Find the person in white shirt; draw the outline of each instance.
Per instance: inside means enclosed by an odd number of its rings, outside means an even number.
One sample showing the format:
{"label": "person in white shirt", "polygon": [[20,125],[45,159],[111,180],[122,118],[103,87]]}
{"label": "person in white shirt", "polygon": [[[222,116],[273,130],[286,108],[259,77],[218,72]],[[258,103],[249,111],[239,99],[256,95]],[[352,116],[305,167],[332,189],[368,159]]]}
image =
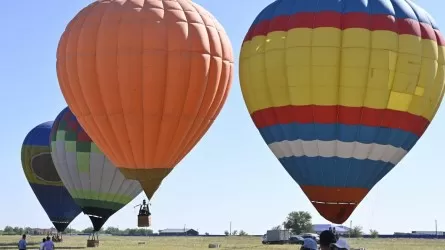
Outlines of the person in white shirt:
{"label": "person in white shirt", "polygon": [[337,250],[350,250],[350,247],[346,240],[347,239],[341,238],[339,238],[336,243],[334,243],[330,246]]}
{"label": "person in white shirt", "polygon": [[40,246],[39,250],[44,250],[44,245],[46,240],[44,237],[41,243],[40,242]]}

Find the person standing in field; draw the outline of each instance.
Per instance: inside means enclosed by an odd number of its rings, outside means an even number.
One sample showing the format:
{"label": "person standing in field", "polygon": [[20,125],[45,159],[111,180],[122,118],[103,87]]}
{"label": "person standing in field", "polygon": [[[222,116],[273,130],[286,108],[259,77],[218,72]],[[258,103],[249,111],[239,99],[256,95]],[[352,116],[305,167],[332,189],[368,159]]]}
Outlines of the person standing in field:
{"label": "person standing in field", "polygon": [[305,238],[302,247],[301,246],[300,250],[317,250],[318,246],[317,248],[317,243],[314,239],[310,238]]}
{"label": "person standing in field", "polygon": [[46,239],[47,238],[43,238],[41,243],[40,244],[40,249],[38,250],[44,250],[44,246]]}
{"label": "person standing in field", "polygon": [[349,250],[351,249],[349,245],[346,240],[347,239],[341,238],[339,238],[336,243],[331,244],[331,249],[338,250]]}
{"label": "person standing in field", "polygon": [[54,243],[52,242],[50,237],[48,236],[46,239],[45,243],[44,244],[44,250],[54,250]]}
{"label": "person standing in field", "polygon": [[335,227],[334,226],[332,231],[338,241],[339,237],[338,232],[337,232]]}
{"label": "person standing in field", "polygon": [[21,250],[25,250],[27,249],[26,234],[23,234],[21,239],[19,240],[18,245],[18,249]]}
{"label": "person standing in field", "polygon": [[321,231],[319,243],[320,245],[320,250],[330,250],[331,248],[331,244],[338,242],[332,230],[326,230],[322,232]]}

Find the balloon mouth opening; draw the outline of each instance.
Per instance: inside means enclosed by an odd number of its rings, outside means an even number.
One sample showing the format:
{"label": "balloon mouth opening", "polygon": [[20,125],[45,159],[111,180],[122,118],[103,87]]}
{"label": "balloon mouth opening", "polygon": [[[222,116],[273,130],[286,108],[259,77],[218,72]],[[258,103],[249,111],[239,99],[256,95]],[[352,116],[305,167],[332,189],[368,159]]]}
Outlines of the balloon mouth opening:
{"label": "balloon mouth opening", "polygon": [[310,201],[315,204],[330,205],[348,205],[357,206],[358,204],[359,203],[351,202],[338,202],[322,201]]}
{"label": "balloon mouth opening", "polygon": [[343,201],[343,202],[311,201],[311,202],[320,214],[323,217],[329,221],[333,223],[339,224],[343,224],[350,216],[358,205],[360,203],[354,202],[347,202]]}

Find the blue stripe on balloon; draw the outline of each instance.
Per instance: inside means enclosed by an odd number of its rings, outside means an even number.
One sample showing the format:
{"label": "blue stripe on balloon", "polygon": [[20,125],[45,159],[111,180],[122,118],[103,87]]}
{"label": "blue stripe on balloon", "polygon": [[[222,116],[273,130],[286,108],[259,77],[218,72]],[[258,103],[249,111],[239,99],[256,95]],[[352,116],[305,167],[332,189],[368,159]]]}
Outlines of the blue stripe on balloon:
{"label": "blue stripe on balloon", "polygon": [[366,144],[374,143],[384,145],[391,145],[395,147],[400,147],[407,151],[409,151],[415,144],[418,141],[419,137],[415,134],[398,129],[357,125],[331,124],[306,124],[292,123],[290,124],[277,125],[261,128],[259,129],[260,133],[267,144],[269,144],[286,140],[291,141],[297,140],[310,141],[317,140],[328,141],[337,140],[345,142],[354,142],[354,141]]}
{"label": "blue stripe on balloon", "polygon": [[363,188],[370,189],[388,173],[392,170],[394,164],[381,161],[365,160],[360,160],[353,158],[346,159],[337,157],[331,157],[327,158],[323,157],[309,157],[305,156],[301,157],[295,157],[293,156],[279,159],[282,164],[291,177],[301,186],[318,186],[333,187],[356,188]]}
{"label": "blue stripe on balloon", "polygon": [[288,16],[300,13],[316,13],[326,11],[331,11],[341,13],[368,13],[372,15],[391,15],[403,20],[407,18],[427,24],[431,25],[433,28],[437,29],[435,22],[427,12],[420,7],[413,3],[405,0],[315,0],[278,0],[265,8],[256,18],[252,25],[254,25],[266,20],[271,20],[279,16]]}

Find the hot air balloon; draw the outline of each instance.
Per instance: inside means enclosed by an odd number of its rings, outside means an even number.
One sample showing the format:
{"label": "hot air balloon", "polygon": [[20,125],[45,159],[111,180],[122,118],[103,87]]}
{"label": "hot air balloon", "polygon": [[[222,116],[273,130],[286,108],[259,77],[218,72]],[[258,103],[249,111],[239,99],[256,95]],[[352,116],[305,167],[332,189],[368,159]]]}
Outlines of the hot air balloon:
{"label": "hot air balloon", "polygon": [[240,56],[240,82],[244,99],[250,115],[264,140],[293,179],[297,182],[314,206],[323,217],[334,223],[343,223],[369,192],[413,147],[425,131],[439,108],[444,92],[445,41],[433,19],[426,11],[409,0],[277,0],[270,4],[257,16],[244,39]]}
{"label": "hot air balloon", "polygon": [[[57,117],[54,122],[51,132],[51,153],[56,169],[69,192],[77,204],[81,207],[84,214],[88,215],[93,225],[94,231],[98,232],[107,220],[115,213],[131,201],[143,191],[140,185],[137,181],[126,179],[102,152],[85,132],[69,109],[65,108]],[[96,240],[94,233],[92,240]]]}
{"label": "hot air balloon", "polygon": [[68,226],[78,215],[81,211],[80,207],[76,204],[62,182],[55,168],[51,157],[50,148],[50,134],[53,123],[52,121],[40,124],[31,130],[27,135],[24,140],[21,151],[21,156],[22,166],[27,180],[40,203],[58,232],[63,232]]}
{"label": "hot air balloon", "polygon": [[151,199],[159,184],[198,142],[210,127],[222,108],[230,89],[233,73],[233,58],[231,44],[223,28],[214,17],[200,6],[188,0],[161,0],[157,1],[139,0],[111,0],[96,2],[83,9],[68,25],[60,40],[57,55],[57,70],[60,87],[68,105],[86,131],[102,150],[127,178],[139,180],[147,196]]}

